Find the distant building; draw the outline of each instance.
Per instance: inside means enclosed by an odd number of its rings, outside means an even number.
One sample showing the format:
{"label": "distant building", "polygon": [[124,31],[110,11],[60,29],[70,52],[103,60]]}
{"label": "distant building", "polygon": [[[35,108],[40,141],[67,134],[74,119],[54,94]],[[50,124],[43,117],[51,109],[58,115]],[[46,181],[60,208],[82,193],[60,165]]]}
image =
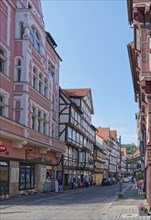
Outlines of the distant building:
{"label": "distant building", "polygon": [[120,163],[120,144],[117,138],[117,133],[114,129],[113,131],[108,127],[104,128],[100,127],[96,129],[98,130],[97,134],[105,140],[107,144],[105,145],[107,146],[106,149],[108,156],[109,154],[108,165],[108,176],[111,177],[116,177],[118,176],[118,172],[117,167]]}
{"label": "distant building", "polygon": [[94,168],[93,179],[96,184],[102,184],[103,177],[107,177],[105,175],[107,171],[108,173],[108,163],[106,163],[106,159],[107,161],[105,146],[104,139],[97,135],[97,132],[96,135],[96,142],[94,148]]}

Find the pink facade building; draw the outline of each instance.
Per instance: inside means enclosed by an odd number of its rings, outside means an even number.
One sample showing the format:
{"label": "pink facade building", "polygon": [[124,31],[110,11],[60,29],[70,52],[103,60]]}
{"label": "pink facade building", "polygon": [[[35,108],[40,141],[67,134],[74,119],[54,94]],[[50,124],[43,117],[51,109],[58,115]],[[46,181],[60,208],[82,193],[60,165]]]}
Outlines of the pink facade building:
{"label": "pink facade building", "polygon": [[127,0],[128,10],[128,14],[129,24],[133,27],[134,33],[134,38],[132,42],[128,46],[128,50],[131,69],[134,89],[135,96],[135,100],[138,104],[139,108],[139,112],[136,114],[138,133],[138,141],[140,149],[142,165],[143,174],[144,174],[145,185],[145,189],[147,193],[148,211],[151,215],[151,0]]}
{"label": "pink facade building", "polygon": [[0,164],[0,195],[4,197],[6,195],[16,195],[22,192],[27,193],[25,192],[43,191],[44,184],[47,178],[51,179],[52,189],[58,171],[62,171],[58,169],[61,156],[64,151],[64,145],[58,138],[59,80],[59,63],[61,60],[55,49],[57,45],[51,35],[45,31],[40,0],[2,0],[0,3],[0,76]]}

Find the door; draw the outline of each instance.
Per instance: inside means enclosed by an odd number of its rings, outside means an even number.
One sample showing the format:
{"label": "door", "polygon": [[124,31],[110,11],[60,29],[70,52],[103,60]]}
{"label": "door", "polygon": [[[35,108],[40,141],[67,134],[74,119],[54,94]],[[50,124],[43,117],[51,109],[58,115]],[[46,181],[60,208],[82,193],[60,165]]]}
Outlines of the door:
{"label": "door", "polygon": [[34,166],[30,165],[21,164],[20,167],[19,185],[19,188],[20,190],[33,189],[35,184],[35,171]]}

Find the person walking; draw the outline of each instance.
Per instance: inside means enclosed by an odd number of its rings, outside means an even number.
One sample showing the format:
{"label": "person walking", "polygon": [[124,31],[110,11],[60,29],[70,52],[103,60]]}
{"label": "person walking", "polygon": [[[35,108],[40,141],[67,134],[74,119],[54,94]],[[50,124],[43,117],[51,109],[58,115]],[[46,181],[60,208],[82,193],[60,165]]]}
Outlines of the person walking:
{"label": "person walking", "polygon": [[63,189],[63,183],[61,178],[58,179],[59,191],[61,191],[62,193]]}

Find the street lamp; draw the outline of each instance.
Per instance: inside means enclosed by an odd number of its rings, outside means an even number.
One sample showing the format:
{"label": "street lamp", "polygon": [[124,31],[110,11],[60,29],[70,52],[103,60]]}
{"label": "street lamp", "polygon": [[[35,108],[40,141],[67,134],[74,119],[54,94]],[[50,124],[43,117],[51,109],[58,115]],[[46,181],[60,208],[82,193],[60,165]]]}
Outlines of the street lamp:
{"label": "street lamp", "polygon": [[119,192],[122,193],[122,177],[121,172],[122,166],[121,165],[122,161],[122,157],[121,146],[121,136],[119,137],[120,151],[120,170],[119,168],[120,175],[120,179],[119,188]]}

